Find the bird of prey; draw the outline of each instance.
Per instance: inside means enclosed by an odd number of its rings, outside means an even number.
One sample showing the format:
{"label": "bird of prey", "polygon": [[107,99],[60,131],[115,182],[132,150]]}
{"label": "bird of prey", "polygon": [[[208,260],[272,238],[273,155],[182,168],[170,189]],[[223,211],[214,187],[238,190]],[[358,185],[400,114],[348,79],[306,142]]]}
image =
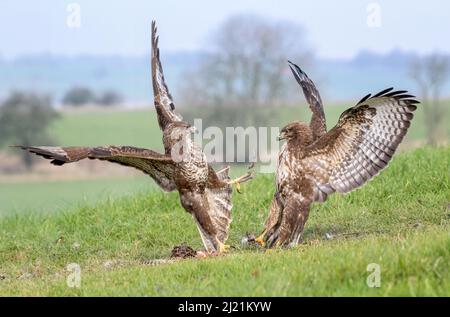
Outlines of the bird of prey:
{"label": "bird of prey", "polygon": [[160,59],[156,23],[152,21],[152,51],[151,56],[154,103],[157,114],[158,123],[163,133],[164,154],[147,149],[138,148],[130,146],[70,147],[26,146],[19,146],[25,150],[51,160],[53,165],[61,165],[78,161],[86,158],[103,160],[135,168],[149,175],[164,191],[171,191],[178,190],[181,203],[185,210],[193,216],[199,231],[203,243],[208,253],[221,253],[227,251],[228,247],[225,243],[227,239],[231,220],[232,197],[232,185],[236,184],[239,190],[239,184],[253,178],[250,172],[234,180],[230,180],[228,176],[229,166],[217,172],[209,165],[201,147],[192,141],[191,135],[194,130],[188,123],[184,122],[180,114],[175,111],[175,107],[164,78],[163,70]]}
{"label": "bird of prey", "polygon": [[287,140],[279,154],[276,176],[276,191],[272,200],[263,232],[256,240],[259,244],[269,247],[284,246],[294,246],[298,244],[310,211],[311,204],[315,202],[324,202],[333,192],[346,193],[359,187],[377,175],[388,164],[408,130],[418,101],[406,91],[396,91],[392,88],[386,89],[374,95],[367,95],[355,105],[342,113],[336,125],[327,132],[326,123],[321,97],[313,82],[297,65],[289,62],[290,68],[296,80],[302,89],[312,114],[310,124],[299,122],[291,122],[281,129],[279,139]]}

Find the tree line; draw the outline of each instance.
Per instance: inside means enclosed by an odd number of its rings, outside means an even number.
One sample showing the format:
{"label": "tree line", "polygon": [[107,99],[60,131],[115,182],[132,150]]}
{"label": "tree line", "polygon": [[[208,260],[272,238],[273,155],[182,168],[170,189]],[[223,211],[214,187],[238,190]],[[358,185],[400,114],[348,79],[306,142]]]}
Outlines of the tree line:
{"label": "tree line", "polygon": [[108,90],[100,94],[96,94],[92,89],[86,87],[78,86],[70,89],[66,92],[62,99],[62,104],[75,107],[86,106],[84,105],[94,104],[102,106],[108,106],[119,105],[123,102],[123,98],[121,94],[116,91],[112,90]]}

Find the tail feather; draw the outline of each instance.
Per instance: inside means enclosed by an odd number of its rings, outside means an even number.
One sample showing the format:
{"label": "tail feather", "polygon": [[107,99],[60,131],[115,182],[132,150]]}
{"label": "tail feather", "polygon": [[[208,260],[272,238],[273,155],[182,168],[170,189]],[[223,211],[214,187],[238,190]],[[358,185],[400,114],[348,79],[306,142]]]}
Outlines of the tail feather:
{"label": "tail feather", "polygon": [[[209,189],[207,190],[209,202],[211,207],[211,214],[210,212],[211,219],[217,231],[217,237],[219,241],[223,243],[227,240],[229,232],[230,224],[232,220],[231,209],[232,211],[232,189],[231,185],[227,185],[221,188]],[[225,180],[229,180],[230,178],[228,174],[229,170],[229,167],[225,167],[216,174],[219,179],[223,181]]]}

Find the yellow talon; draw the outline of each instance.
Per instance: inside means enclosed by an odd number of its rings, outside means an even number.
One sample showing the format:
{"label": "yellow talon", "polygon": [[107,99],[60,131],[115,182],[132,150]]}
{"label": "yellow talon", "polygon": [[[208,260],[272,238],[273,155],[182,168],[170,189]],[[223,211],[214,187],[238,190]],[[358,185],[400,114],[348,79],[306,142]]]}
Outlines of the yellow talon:
{"label": "yellow talon", "polygon": [[265,247],[264,234],[261,235],[255,239],[255,243],[256,241],[259,245],[260,244],[261,247]]}
{"label": "yellow talon", "polygon": [[235,185],[236,187],[237,192],[240,194],[242,193],[241,190],[241,188],[239,180],[233,180],[229,182],[229,185]]}
{"label": "yellow talon", "polygon": [[253,174],[249,172],[244,175],[236,179],[227,181],[227,184],[232,185],[236,185],[237,192],[240,193],[241,193],[241,188],[240,184],[241,182],[245,182],[253,178]]}
{"label": "yellow talon", "polygon": [[218,252],[219,254],[223,253],[227,253],[230,249],[230,245],[225,245],[227,244],[220,243],[219,246],[219,252]]}

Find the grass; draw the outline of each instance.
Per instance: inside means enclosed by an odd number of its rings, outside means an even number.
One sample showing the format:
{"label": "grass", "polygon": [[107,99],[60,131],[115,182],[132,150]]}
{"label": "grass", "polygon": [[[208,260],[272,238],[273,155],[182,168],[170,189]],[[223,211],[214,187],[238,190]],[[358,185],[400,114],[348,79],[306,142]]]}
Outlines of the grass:
{"label": "grass", "polygon": [[[362,188],[347,195],[332,195],[326,203],[314,206],[304,234],[304,242],[298,249],[267,252],[241,247],[240,241],[247,231],[260,231],[274,189],[272,175],[261,175],[243,188],[244,195],[234,194],[234,219],[229,241],[235,248],[228,256],[199,260],[186,260],[154,266],[145,264],[149,259],[166,258],[174,245],[184,241],[196,248],[201,247],[199,236],[191,218],[180,206],[177,193],[166,194],[159,191],[142,192],[133,196],[103,201],[95,205],[81,204],[55,214],[26,213],[3,217],[0,221],[0,276],[0,295],[121,295],[178,296],[221,295],[226,296],[249,295],[287,296],[336,295],[369,296],[450,296],[450,207],[450,148],[425,148],[396,156],[386,171]],[[81,288],[69,288],[66,283],[67,272],[66,267],[69,263],[79,263],[82,275]],[[369,288],[366,283],[368,263],[378,263],[381,268],[381,288]],[[327,234],[335,237],[331,240],[324,238]]]}
{"label": "grass", "polygon": [[161,140],[162,134],[157,123],[156,112],[149,109],[147,110],[117,111],[97,111],[75,112],[63,112],[60,120],[55,121],[50,128],[50,134],[55,136],[60,145],[66,145],[94,146],[111,144],[120,145],[132,145],[140,147],[148,147],[155,150],[159,150],[163,149]]}
{"label": "grass", "polygon": [[0,217],[17,213],[27,213],[31,212],[42,213],[52,213],[69,208],[74,204],[84,204],[93,203],[100,200],[104,200],[112,197],[116,198],[152,188],[154,183],[151,178],[144,175],[141,177],[122,177],[100,178],[85,180],[57,181],[42,181],[0,182]]}

